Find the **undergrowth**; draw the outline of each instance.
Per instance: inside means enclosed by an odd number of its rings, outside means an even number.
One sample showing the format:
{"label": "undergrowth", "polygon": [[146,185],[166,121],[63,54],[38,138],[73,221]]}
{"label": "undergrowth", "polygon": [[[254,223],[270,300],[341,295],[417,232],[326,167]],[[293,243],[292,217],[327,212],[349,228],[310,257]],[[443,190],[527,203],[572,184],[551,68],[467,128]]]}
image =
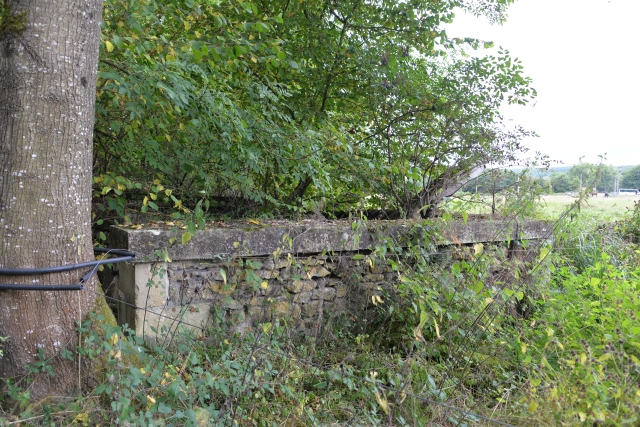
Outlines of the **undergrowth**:
{"label": "undergrowth", "polygon": [[[84,338],[78,351],[85,358],[101,359],[103,381],[67,403],[31,402],[26,381],[7,384],[2,395],[0,425],[289,426],[325,425],[342,426],[436,426],[513,425],[521,426],[638,425],[640,410],[640,254],[629,238],[639,231],[635,220],[604,227],[576,215],[560,226],[553,245],[513,242],[508,247],[477,244],[472,246],[458,245],[447,251],[418,241],[400,244],[391,241],[376,248],[370,258],[388,262],[398,273],[399,281],[393,290],[374,299],[376,318],[358,333],[335,328],[325,340],[300,339],[294,325],[284,320],[265,321],[243,334],[230,335],[225,329],[210,329],[203,335],[162,336],[155,345],[144,341],[125,328],[103,325],[99,332],[92,326],[102,315],[94,315],[78,328]],[[44,361],[30,371],[32,376],[52,374]],[[434,231],[427,222],[415,236],[427,236]]]}

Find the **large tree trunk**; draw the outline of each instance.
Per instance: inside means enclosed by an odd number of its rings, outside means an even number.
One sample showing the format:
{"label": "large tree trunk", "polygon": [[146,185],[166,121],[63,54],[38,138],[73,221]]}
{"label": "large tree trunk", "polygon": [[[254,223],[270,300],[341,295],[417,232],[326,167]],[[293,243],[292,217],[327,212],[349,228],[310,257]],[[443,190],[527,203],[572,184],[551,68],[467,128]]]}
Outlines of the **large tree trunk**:
{"label": "large tree trunk", "polygon": [[[93,259],[91,231],[91,204],[92,139],[102,0],[4,0],[0,38],[0,268],[38,268],[71,264]],[[31,388],[31,398],[68,394],[76,389],[79,382],[79,363],[60,357],[63,349],[74,350],[78,342],[75,326],[95,305],[97,282],[94,278],[82,291],[22,291],[0,290],[0,336],[10,337],[4,345],[4,356],[0,361],[0,378],[18,377],[24,374],[23,367],[38,360],[41,351],[56,375],[39,374]],[[0,283],[35,284],[75,284],[87,270],[42,276],[0,276]]]}

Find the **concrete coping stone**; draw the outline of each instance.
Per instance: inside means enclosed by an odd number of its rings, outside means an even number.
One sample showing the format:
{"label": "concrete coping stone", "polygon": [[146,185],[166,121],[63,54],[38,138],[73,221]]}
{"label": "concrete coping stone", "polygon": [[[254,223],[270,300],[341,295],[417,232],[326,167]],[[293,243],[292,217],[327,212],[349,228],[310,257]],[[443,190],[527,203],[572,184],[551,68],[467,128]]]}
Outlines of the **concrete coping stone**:
{"label": "concrete coping stone", "polygon": [[359,222],[345,221],[262,221],[253,220],[216,226],[215,222],[203,230],[198,230],[186,245],[181,245],[181,237],[185,230],[158,226],[111,226],[110,247],[132,251],[137,254],[134,263],[158,261],[157,251],[166,249],[168,257],[173,261],[228,259],[232,257],[267,256],[277,253],[286,255],[315,254],[350,251],[372,250],[388,238],[393,238],[401,246],[411,238],[415,238],[417,233],[428,234],[430,230],[440,229],[437,245],[485,243],[515,240],[530,240],[551,239],[553,230],[553,223],[544,221],[471,220],[467,222],[459,221],[444,222],[439,220],[417,221],[408,220]]}

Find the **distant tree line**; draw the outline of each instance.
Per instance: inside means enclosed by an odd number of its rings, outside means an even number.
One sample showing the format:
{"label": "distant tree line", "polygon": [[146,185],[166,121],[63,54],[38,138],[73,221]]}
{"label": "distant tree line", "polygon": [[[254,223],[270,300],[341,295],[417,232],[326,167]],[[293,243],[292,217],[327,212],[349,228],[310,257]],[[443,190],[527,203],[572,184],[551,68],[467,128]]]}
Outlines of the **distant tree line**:
{"label": "distant tree line", "polygon": [[614,191],[617,176],[619,188],[640,189],[640,165],[629,168],[621,172],[616,166],[599,165],[588,163],[579,163],[565,172],[553,171],[547,174],[535,174],[530,171],[517,171],[506,169],[494,169],[488,170],[477,178],[467,183],[462,190],[467,193],[490,194],[496,194],[507,190],[515,192],[526,183],[536,181],[550,193],[557,193],[576,192],[583,188],[595,189],[601,193]]}
{"label": "distant tree line", "polygon": [[622,172],[615,166],[596,165],[588,163],[581,163],[574,166],[565,173],[553,172],[549,177],[550,182],[553,192],[557,193],[561,192],[578,191],[582,183],[582,188],[595,188],[599,192],[612,192],[615,190],[616,178],[618,178],[618,188],[629,188],[636,189],[640,188],[640,165],[633,167]]}
{"label": "distant tree line", "polygon": [[621,188],[627,188],[640,189],[640,165],[637,165],[629,169],[623,173],[621,183]]}

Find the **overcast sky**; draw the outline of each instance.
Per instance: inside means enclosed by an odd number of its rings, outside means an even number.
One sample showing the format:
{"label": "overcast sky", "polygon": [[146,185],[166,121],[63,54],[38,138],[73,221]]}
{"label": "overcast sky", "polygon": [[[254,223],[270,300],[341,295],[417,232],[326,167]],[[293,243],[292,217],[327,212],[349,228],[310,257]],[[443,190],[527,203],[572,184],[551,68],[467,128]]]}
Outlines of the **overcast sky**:
{"label": "overcast sky", "polygon": [[539,151],[567,165],[576,164],[583,155],[583,161],[598,163],[598,155],[606,155],[605,163],[619,166],[640,164],[640,48],[639,44],[640,20],[640,0],[518,0],[509,8],[509,18],[503,26],[491,26],[486,19],[458,13],[453,24],[447,29],[449,37],[475,37],[485,41],[493,41],[496,47],[487,52],[496,54],[498,46],[502,46],[522,61],[525,73],[533,79],[533,87],[539,92],[534,106],[514,106],[504,110],[505,115],[526,128],[537,132],[541,137],[526,141],[530,151]]}

